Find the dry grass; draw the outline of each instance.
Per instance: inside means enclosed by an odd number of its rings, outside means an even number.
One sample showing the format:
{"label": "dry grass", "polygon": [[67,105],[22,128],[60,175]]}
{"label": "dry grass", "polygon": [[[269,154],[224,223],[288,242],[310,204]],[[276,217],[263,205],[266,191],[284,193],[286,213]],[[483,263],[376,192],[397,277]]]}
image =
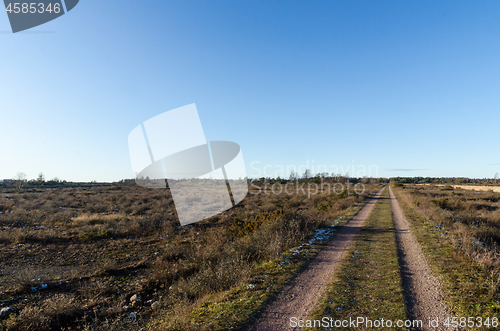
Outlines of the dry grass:
{"label": "dry grass", "polygon": [[431,263],[446,285],[447,299],[455,311],[463,316],[476,315],[490,318],[500,311],[500,252],[498,248],[500,241],[500,193],[454,188],[450,186],[426,185],[410,185],[406,184],[395,191],[407,218],[412,224],[413,229],[420,243],[423,247]]}
{"label": "dry grass", "polygon": [[[500,193],[500,187],[496,186],[489,186],[469,185],[451,185],[453,188],[458,189],[470,190],[479,191],[487,191],[485,192],[491,191],[496,193]],[[440,186],[446,186],[444,185],[437,185]]]}
{"label": "dry grass", "polygon": [[[308,197],[308,192],[290,195],[258,193],[256,188],[236,207],[202,222],[181,227],[178,222],[172,199],[168,191],[142,188],[133,184],[119,184],[109,187],[6,190],[0,191],[0,305],[14,307],[16,314],[0,321],[0,330],[88,330],[110,325],[115,330],[152,329],[156,328],[185,330],[193,327],[191,312],[208,296],[223,292],[245,283],[257,265],[279,258],[283,252],[304,240],[312,232],[353,207],[378,188],[378,184],[367,184],[367,193],[360,195],[341,195],[321,193]],[[132,308],[129,298],[139,292],[145,299]],[[159,308],[152,309],[151,302],[159,302]],[[129,318],[131,312],[137,313],[137,317]]]}
{"label": "dry grass", "polygon": [[405,189],[400,191],[404,193],[404,198],[411,204],[423,215],[434,222],[439,227],[443,226],[443,233],[448,232],[458,238],[463,249],[467,250],[472,255],[493,251],[497,251],[497,247],[500,243],[500,194],[490,191],[475,189],[471,191],[470,189],[454,188],[450,186],[433,186],[405,185]]}

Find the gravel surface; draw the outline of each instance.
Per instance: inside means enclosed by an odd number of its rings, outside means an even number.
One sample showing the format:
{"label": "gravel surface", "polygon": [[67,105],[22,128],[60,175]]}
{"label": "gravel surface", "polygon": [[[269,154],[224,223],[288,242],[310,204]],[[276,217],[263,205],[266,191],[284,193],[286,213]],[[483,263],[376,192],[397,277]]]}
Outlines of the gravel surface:
{"label": "gravel surface", "polygon": [[[449,310],[443,301],[441,288],[439,280],[433,275],[429,265],[420,246],[412,232],[406,219],[391,189],[390,192],[390,198],[396,232],[399,260],[403,282],[403,286],[409,318],[414,319],[422,320],[423,324],[422,330],[453,330],[453,328],[448,328],[443,325],[444,320],[449,317]],[[438,317],[439,327],[429,327],[429,320],[434,320]]]}
{"label": "gravel surface", "polygon": [[324,292],[333,275],[344,258],[346,252],[350,247],[356,235],[362,227],[364,222],[368,216],[380,196],[382,190],[380,190],[359,212],[349,223],[345,225],[333,239],[329,241],[321,251],[308,265],[301,274],[296,277],[292,282],[283,289],[274,301],[265,308],[261,317],[252,325],[246,330],[253,331],[268,331],[291,330],[295,329],[290,326],[290,318],[295,317],[299,319],[306,319]]}

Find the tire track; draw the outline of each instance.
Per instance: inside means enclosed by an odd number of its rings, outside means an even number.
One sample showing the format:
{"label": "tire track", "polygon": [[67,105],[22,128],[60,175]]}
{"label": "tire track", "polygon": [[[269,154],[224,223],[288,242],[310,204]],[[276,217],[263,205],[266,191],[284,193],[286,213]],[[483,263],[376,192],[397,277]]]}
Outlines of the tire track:
{"label": "tire track", "polygon": [[[403,286],[403,292],[405,296],[408,314],[408,318],[422,320],[423,324],[423,328],[418,330],[431,330],[435,331],[442,330],[454,330],[453,328],[444,326],[443,323],[450,316],[448,308],[444,302],[439,280],[433,275],[429,265],[420,246],[412,232],[395,196],[389,186],[391,205],[396,232],[396,236]],[[435,320],[437,317],[439,325],[436,327],[429,326],[429,320]]]}
{"label": "tire track", "polygon": [[292,330],[295,328],[290,327],[290,317],[296,317],[299,319],[306,319],[324,292],[333,275],[344,258],[356,235],[362,227],[364,222],[367,218],[381,194],[384,188],[382,188],[358,213],[355,217],[338,232],[336,236],[329,241],[321,251],[297,277],[278,294],[276,299],[264,309],[263,315],[246,330],[251,331],[263,331]]}

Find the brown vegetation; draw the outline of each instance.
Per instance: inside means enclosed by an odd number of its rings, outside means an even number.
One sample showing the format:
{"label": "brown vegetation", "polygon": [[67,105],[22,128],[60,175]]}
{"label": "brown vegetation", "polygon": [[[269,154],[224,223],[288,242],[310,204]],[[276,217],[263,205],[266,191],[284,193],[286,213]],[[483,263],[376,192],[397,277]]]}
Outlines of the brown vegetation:
{"label": "brown vegetation", "polygon": [[[147,189],[131,184],[119,184],[103,187],[42,189],[36,188],[22,190],[4,189],[0,192],[0,307],[12,307],[17,313],[0,317],[0,330],[87,330],[106,325],[118,330],[149,328],[160,325],[162,329],[190,329],[192,309],[208,295],[226,290],[248,281],[256,264],[276,259],[286,250],[302,241],[317,228],[323,226],[361,201],[380,186],[368,183],[366,192],[362,194],[319,193],[308,196],[308,192],[292,194],[266,194],[256,189],[264,184],[260,181],[252,186],[251,193],[236,207],[202,222],[180,227],[171,196],[164,190]],[[143,301],[131,303],[129,298],[138,293],[143,296]]]}

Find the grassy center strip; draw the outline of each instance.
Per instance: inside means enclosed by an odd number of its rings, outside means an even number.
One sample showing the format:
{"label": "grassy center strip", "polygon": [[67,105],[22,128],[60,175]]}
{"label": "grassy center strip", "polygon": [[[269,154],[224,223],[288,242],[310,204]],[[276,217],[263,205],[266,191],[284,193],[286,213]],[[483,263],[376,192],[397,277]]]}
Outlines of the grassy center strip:
{"label": "grassy center strip", "polygon": [[[348,252],[348,257],[342,264],[333,282],[328,285],[326,294],[319,302],[316,309],[306,321],[296,323],[303,323],[307,330],[328,330],[335,326],[335,322],[344,329],[371,329],[369,319],[373,326],[380,325],[383,318],[385,324],[390,319],[394,325],[399,320],[404,321],[406,317],[404,298],[402,292],[400,272],[398,262],[396,242],[388,189],[385,189],[355,241],[354,245]],[[351,323],[346,327],[341,326],[342,321],[363,318],[364,322],[353,327]]]}

